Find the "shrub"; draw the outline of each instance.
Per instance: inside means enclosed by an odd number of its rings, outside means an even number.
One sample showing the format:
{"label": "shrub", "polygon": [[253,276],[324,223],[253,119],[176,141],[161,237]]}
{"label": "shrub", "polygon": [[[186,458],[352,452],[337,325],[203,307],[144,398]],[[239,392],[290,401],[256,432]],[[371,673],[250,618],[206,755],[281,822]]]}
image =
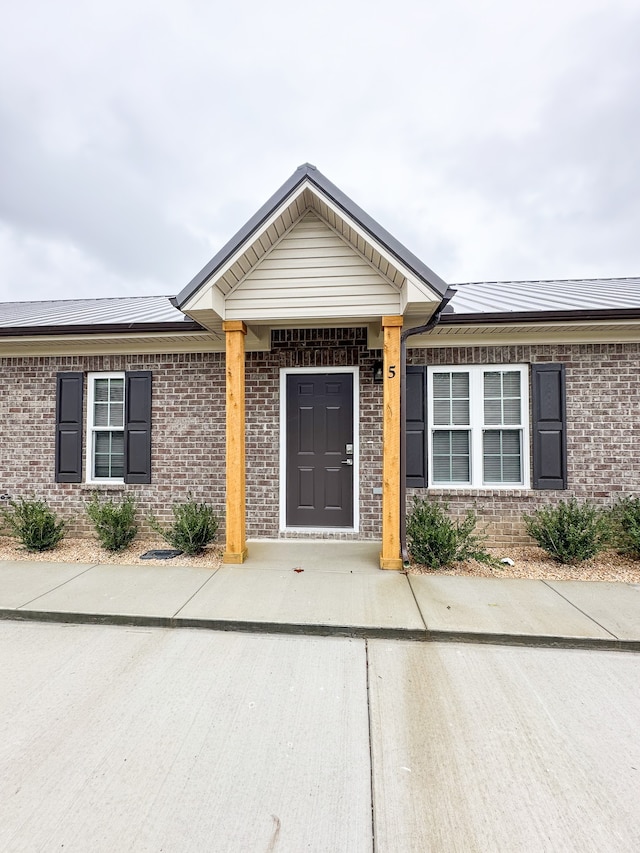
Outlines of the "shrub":
{"label": "shrub", "polygon": [[183,504],[173,504],[172,509],[175,522],[168,528],[163,528],[153,516],[149,518],[150,525],[161,537],[173,547],[189,555],[195,555],[201,553],[207,545],[215,539],[219,523],[216,515],[212,508],[206,504],[198,504],[189,494],[187,502]]}
{"label": "shrub", "polygon": [[527,531],[541,547],[555,559],[564,564],[575,564],[591,558],[604,549],[609,542],[611,528],[607,514],[589,502],[579,504],[574,497],[567,502],[560,500],[557,506],[538,509],[531,515],[523,515]]}
{"label": "shrub", "polygon": [[58,519],[56,515],[44,501],[34,499],[28,500],[21,498],[9,502],[10,509],[2,509],[2,516],[12,535],[16,536],[28,551],[43,551],[53,549],[64,536],[64,521]]}
{"label": "shrub", "polygon": [[462,521],[454,521],[445,514],[450,510],[447,503],[440,504],[415,497],[407,521],[407,533],[409,552],[414,561],[433,569],[445,566],[455,562],[473,559],[483,562],[494,562],[493,558],[483,549],[484,538],[474,533],[478,519],[474,511],[468,510]]}
{"label": "shrub", "polygon": [[627,497],[619,500],[612,509],[611,516],[616,546],[620,551],[637,559],[640,558],[640,497]]}
{"label": "shrub", "polygon": [[103,548],[109,551],[116,552],[123,550],[132,542],[138,532],[138,526],[135,520],[136,509],[135,500],[131,495],[126,495],[122,501],[116,502],[110,498],[101,500],[95,492],[86,508],[87,513],[93,524],[97,535]]}

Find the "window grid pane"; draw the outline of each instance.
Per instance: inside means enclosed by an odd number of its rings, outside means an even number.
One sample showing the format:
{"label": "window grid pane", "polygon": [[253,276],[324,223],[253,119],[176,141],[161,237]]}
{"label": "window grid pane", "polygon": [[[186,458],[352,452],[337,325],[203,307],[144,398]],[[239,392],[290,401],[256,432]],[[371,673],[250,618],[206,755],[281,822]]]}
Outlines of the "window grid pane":
{"label": "window grid pane", "polygon": [[94,380],[94,427],[117,428],[123,429],[124,424],[124,380],[120,378],[101,378]]}
{"label": "window grid pane", "polygon": [[489,425],[508,425],[519,426],[521,422],[521,397],[520,380],[521,376],[519,371],[485,371],[483,379],[484,405],[484,424]]}
{"label": "window grid pane", "polygon": [[466,430],[435,430],[432,435],[432,466],[434,483],[470,483],[470,432]]}
{"label": "window grid pane", "polygon": [[124,478],[124,432],[117,432],[101,431],[94,434],[94,478]]}
{"label": "window grid pane", "polygon": [[469,374],[465,372],[438,372],[433,374],[433,410],[434,424],[438,426],[468,426],[470,422],[470,413]]}
{"label": "window grid pane", "polygon": [[488,483],[509,483],[518,484],[522,483],[521,434],[519,430],[486,430],[483,435],[483,482]]}

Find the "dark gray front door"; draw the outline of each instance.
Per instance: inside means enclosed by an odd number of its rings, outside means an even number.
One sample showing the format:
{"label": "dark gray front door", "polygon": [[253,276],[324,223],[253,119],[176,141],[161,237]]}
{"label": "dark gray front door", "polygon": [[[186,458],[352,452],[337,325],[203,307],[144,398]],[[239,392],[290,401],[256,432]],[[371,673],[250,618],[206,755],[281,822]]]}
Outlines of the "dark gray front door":
{"label": "dark gray front door", "polygon": [[328,373],[324,374],[291,374],[287,375],[286,434],[287,459],[286,470],[286,526],[320,527],[353,527],[353,373]]}

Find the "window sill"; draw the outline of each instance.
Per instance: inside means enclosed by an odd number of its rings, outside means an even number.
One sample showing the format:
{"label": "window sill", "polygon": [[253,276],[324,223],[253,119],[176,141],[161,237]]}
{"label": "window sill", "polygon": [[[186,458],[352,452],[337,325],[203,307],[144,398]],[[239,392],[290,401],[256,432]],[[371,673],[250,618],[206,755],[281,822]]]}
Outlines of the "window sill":
{"label": "window sill", "polygon": [[81,486],[80,492],[98,492],[121,491],[125,490],[125,482],[95,483],[88,483],[84,482]]}
{"label": "window sill", "polygon": [[420,490],[428,493],[428,495],[438,497],[458,497],[463,496],[470,497],[517,497],[524,498],[534,496],[537,492],[529,486],[490,486],[475,487],[466,485],[462,487],[448,486],[430,486]]}

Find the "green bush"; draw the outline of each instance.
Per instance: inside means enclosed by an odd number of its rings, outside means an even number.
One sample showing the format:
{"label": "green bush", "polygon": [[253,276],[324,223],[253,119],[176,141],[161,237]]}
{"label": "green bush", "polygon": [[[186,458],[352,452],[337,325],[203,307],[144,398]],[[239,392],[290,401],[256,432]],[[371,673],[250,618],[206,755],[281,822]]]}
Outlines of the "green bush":
{"label": "green bush", "polygon": [[627,497],[619,500],[612,508],[611,516],[616,547],[622,552],[638,559],[640,558],[640,497]]}
{"label": "green bush", "polygon": [[172,546],[188,555],[195,555],[201,553],[207,545],[215,539],[219,523],[216,514],[209,505],[197,503],[190,494],[187,501],[183,504],[173,504],[172,509],[175,522],[168,528],[163,528],[153,516],[149,518],[150,526]]}
{"label": "green bush", "polygon": [[53,549],[64,536],[64,521],[58,519],[56,515],[44,501],[34,499],[28,500],[20,498],[9,502],[9,509],[2,509],[2,516],[12,535],[19,538],[24,547],[30,551],[43,551]]}
{"label": "green bush", "polygon": [[574,497],[567,502],[561,500],[556,506],[538,509],[531,515],[523,515],[527,531],[540,546],[555,559],[564,564],[574,564],[587,560],[606,548],[610,540],[611,526],[607,513],[587,501],[580,505]]}
{"label": "green bush", "polygon": [[117,502],[109,498],[101,500],[95,492],[86,508],[87,513],[93,524],[97,535],[103,548],[109,551],[116,552],[123,550],[132,542],[138,532],[138,526],[135,520],[136,509],[135,500],[131,495],[126,495],[122,501]]}
{"label": "green bush", "polygon": [[409,553],[415,562],[433,569],[439,568],[456,562],[472,559],[487,563],[495,561],[483,548],[484,538],[475,533],[477,518],[475,512],[469,509],[461,521],[454,521],[446,515],[449,509],[448,503],[439,504],[425,499],[414,497],[412,507],[407,520],[407,534]]}

